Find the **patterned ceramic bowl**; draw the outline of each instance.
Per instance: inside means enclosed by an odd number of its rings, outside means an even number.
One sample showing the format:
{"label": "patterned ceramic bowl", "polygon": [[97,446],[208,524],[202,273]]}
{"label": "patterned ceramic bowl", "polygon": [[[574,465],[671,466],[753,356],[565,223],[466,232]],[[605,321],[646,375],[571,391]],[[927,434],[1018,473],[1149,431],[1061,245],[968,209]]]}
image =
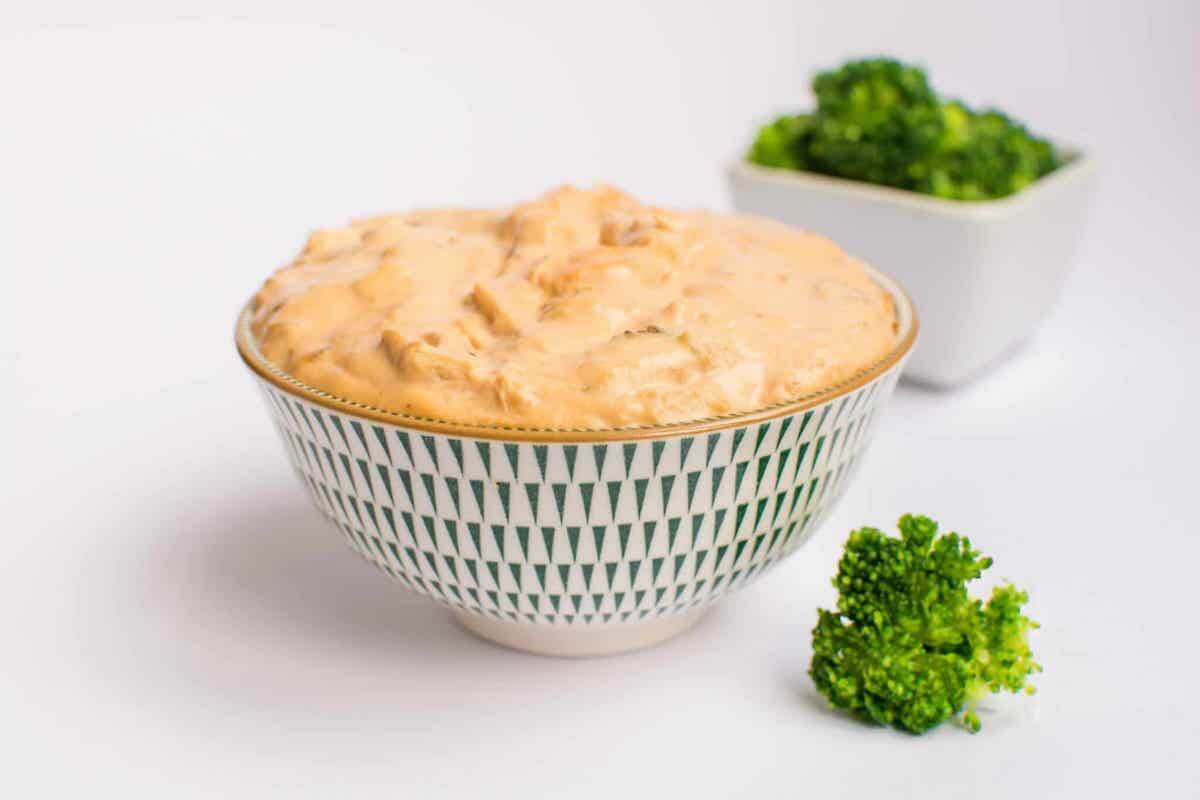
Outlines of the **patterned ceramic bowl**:
{"label": "patterned ceramic bowl", "polygon": [[895,350],[848,381],[811,396],[752,412],[671,425],[603,430],[542,430],[466,425],[399,414],[334,397],[289,377],[261,356],[250,333],[248,308],[236,328],[239,352],[258,379],[290,459],[316,505],[358,553],[413,590],[449,607],[465,627],[482,637],[507,646],[543,654],[584,656],[614,653],[652,645],[687,629],[719,598],[751,581],[802,544],[842,493],[916,338],[917,322],[910,299],[894,282],[874,271],[871,275],[893,295],[900,323]]}

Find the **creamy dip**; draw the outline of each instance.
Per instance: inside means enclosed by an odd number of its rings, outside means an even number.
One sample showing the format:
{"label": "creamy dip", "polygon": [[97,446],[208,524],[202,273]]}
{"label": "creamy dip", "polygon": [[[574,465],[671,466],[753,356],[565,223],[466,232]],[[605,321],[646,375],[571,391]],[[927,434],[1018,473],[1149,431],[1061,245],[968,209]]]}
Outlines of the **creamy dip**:
{"label": "creamy dip", "polygon": [[590,428],[676,422],[762,408],[831,386],[883,357],[896,345],[896,319],[891,299],[867,274],[860,263],[822,237],[758,218],[675,211],[646,206],[614,188],[580,189],[564,187],[509,210],[432,210],[376,217],[312,234],[303,253],[269,279],[254,299],[252,329],[264,356],[289,375],[331,394],[392,411],[456,422],[534,427]]}

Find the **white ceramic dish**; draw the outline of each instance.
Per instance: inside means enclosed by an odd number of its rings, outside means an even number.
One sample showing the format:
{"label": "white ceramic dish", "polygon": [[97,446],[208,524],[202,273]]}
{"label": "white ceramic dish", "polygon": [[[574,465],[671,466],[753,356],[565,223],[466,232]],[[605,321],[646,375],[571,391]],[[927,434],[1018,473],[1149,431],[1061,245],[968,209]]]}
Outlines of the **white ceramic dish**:
{"label": "white ceramic dish", "polygon": [[1009,198],[979,202],[951,201],[902,190],[816,174],[762,167],[739,160],[728,171],[734,206],[740,212],[758,214],[829,236],[846,250],[870,263],[887,264],[890,271],[911,293],[922,314],[923,340],[906,366],[906,375],[943,388],[961,384],[995,364],[1033,333],[1053,307],[1066,276],[1089,202],[1094,170],[1087,157],[1068,150],[1065,165]]}
{"label": "white ceramic dish", "polygon": [[615,653],[652,645],[689,628],[712,602],[747,583],[794,550],[810,535],[845,487],[916,338],[917,320],[909,298],[893,281],[872,271],[873,277],[894,297],[899,323],[896,346],[889,354],[843,383],[813,395],[753,412],[671,425],[601,430],[526,429],[473,425],[409,416],[337,398],[293,379],[263,358],[254,341],[246,308],[237,325],[237,348],[259,381],[291,461],[313,501],[360,554],[411,589],[449,607],[468,630],[502,645],[543,654],[581,656]]}

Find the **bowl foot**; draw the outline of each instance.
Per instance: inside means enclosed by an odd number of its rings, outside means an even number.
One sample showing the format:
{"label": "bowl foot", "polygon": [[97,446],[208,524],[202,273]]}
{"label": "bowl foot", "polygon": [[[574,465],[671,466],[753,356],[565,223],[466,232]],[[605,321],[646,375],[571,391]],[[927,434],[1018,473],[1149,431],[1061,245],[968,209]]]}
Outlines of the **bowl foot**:
{"label": "bowl foot", "polygon": [[648,648],[681,634],[696,624],[709,609],[702,607],[685,612],[667,615],[639,623],[612,623],[583,626],[526,624],[497,620],[473,613],[453,612],[455,617],[464,628],[483,639],[508,648],[545,656],[570,657],[587,657],[612,655]]}

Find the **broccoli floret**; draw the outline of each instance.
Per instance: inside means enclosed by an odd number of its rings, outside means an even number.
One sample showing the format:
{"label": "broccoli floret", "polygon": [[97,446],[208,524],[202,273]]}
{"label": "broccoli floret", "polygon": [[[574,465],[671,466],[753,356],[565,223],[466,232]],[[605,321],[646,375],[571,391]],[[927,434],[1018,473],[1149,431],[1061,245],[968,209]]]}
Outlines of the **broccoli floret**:
{"label": "broccoli floret", "polygon": [[929,84],[923,69],[888,58],[874,58],[848,62],[838,69],[817,73],[812,82],[812,89],[822,113],[849,119],[858,118],[869,127],[873,119],[883,112],[894,109],[906,109],[922,106],[935,107],[938,99]]}
{"label": "broccoli floret", "polygon": [[780,117],[773,122],[761,128],[747,156],[750,161],[764,166],[802,170],[808,167],[806,156],[808,145],[807,141],[812,129],[812,118],[808,115],[786,115]]}
{"label": "broccoli floret", "polygon": [[936,147],[942,133],[941,121],[936,98],[922,70],[890,59],[872,59],[849,63],[837,70],[818,74],[811,84],[819,106],[807,157],[814,171],[907,189],[916,187],[908,166],[926,158]]}
{"label": "broccoli floret", "polygon": [[941,143],[930,159],[928,171],[916,189],[950,199],[973,200],[1001,197],[1014,193],[1057,167],[1058,161],[1052,145],[1030,134],[1025,128],[995,109],[973,114],[957,103],[948,103],[944,108],[943,116],[955,120],[959,126],[951,135],[949,125]]}
{"label": "broccoli floret", "polygon": [[927,517],[907,515],[899,520],[900,539],[891,537],[868,526],[850,533],[834,582],[839,594],[836,611],[821,610],[813,634],[813,655],[809,673],[817,688],[833,705],[863,719],[919,734],[961,712],[964,726],[975,732],[981,727],[973,705],[986,694],[1003,690],[1033,692],[1027,678],[1040,670],[1028,646],[1028,632],[1038,625],[1020,612],[1028,596],[1011,586],[997,587],[986,604],[968,594],[966,584],[978,578],[993,562],[972,548],[969,540],[954,533],[939,536],[937,523]]}
{"label": "broccoli floret", "polygon": [[813,114],[786,116],[761,129],[747,159],[768,166],[805,170],[907,189],[958,200],[981,200],[1007,196],[1056,168],[1059,162],[1053,147],[998,111],[974,112],[958,101],[941,101],[929,84],[923,69],[891,59],[876,58],[849,62],[837,69],[817,74],[811,86],[818,102]]}

